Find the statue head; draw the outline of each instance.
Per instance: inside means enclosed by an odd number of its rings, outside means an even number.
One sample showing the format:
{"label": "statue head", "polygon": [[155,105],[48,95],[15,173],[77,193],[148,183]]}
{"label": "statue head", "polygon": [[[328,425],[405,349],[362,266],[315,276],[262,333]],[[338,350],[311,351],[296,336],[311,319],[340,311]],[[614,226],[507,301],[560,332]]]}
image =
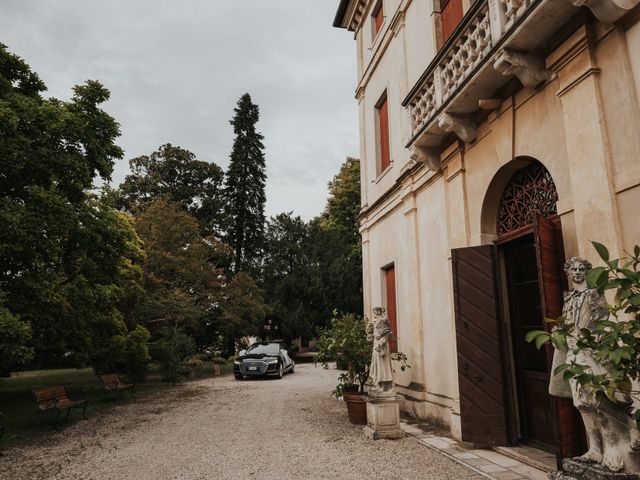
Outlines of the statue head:
{"label": "statue head", "polygon": [[385,312],[385,308],[380,306],[376,307],[374,307],[373,310],[374,316],[377,317],[383,316]]}
{"label": "statue head", "polygon": [[573,257],[565,262],[564,266],[564,270],[575,286],[576,285],[580,285],[585,283],[588,271],[592,269],[591,263],[587,260],[580,257]]}

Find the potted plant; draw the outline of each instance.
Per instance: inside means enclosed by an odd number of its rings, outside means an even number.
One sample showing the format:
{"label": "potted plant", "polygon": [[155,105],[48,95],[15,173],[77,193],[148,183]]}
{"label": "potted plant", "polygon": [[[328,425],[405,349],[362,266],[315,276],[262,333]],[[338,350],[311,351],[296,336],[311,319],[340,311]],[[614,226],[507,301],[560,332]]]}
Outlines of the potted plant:
{"label": "potted plant", "polygon": [[355,424],[366,424],[366,404],[363,397],[366,393],[364,388],[369,378],[369,367],[372,345],[367,339],[367,320],[352,314],[345,314],[338,317],[334,312],[334,317],[331,321],[331,326],[318,331],[317,351],[313,362],[322,364],[324,368],[328,368],[328,362],[335,361],[345,370],[338,378],[338,383],[332,394],[337,398],[342,397],[346,403],[350,421]]}

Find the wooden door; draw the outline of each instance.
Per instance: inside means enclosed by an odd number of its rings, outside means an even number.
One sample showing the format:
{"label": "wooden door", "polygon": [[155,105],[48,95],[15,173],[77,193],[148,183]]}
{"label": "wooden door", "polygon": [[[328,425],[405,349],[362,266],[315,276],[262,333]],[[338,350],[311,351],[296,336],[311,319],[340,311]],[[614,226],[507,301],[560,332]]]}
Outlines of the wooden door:
{"label": "wooden door", "polygon": [[506,414],[505,389],[505,365],[499,330],[501,325],[500,316],[495,247],[491,245],[479,246],[452,250],[452,260],[459,388],[460,396],[460,410],[463,440],[484,445],[508,445],[508,422]]}
{"label": "wooden door", "polygon": [[548,393],[549,377],[549,364],[545,350],[537,350],[535,345],[524,341],[528,331],[544,329],[541,296],[541,283],[539,277],[537,248],[534,235],[528,234],[502,245],[505,266],[510,325],[510,336],[513,358],[515,402],[517,406],[519,425],[518,440],[546,450],[556,451],[555,418],[552,399]]}
{"label": "wooden door", "polygon": [[[542,311],[544,317],[555,319],[562,314],[564,279],[563,265],[564,261],[564,253],[560,222],[554,222],[538,214],[534,221],[534,231],[536,247],[539,280],[542,287],[541,295]],[[558,462],[563,458],[581,455],[586,449],[586,437],[580,415],[570,399],[554,397],[554,408],[557,421],[556,437]],[[547,351],[548,364],[551,365],[552,348],[549,344]]]}
{"label": "wooden door", "polygon": [[387,312],[393,336],[393,340],[389,341],[390,351],[393,353],[398,351],[397,346],[397,325],[396,302],[396,291],[395,270],[394,266],[392,266],[385,270],[385,277],[387,301]]}

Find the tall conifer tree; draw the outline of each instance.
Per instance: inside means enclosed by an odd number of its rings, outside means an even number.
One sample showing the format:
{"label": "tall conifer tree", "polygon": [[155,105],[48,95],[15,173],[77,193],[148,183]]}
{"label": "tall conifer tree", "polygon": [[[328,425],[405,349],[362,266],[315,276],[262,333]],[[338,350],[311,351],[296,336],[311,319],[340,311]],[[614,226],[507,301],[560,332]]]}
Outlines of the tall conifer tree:
{"label": "tall conifer tree", "polygon": [[230,122],[234,128],[235,138],[230,158],[230,163],[225,180],[225,211],[228,224],[226,241],[234,249],[234,272],[245,271],[253,271],[257,266],[261,253],[264,235],[264,207],[266,199],[265,190],[266,179],[263,136],[257,132],[255,126],[259,119],[259,107],[253,103],[249,94],[245,93],[238,101],[234,117]]}

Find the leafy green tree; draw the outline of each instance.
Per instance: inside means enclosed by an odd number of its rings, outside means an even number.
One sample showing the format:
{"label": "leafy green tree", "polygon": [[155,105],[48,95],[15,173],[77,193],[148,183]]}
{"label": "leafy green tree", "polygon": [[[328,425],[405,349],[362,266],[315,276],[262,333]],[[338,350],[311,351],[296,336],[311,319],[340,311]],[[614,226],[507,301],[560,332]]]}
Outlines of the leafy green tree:
{"label": "leafy green tree", "polygon": [[95,80],[75,87],[72,99],[65,102],[52,98],[43,98],[44,84],[22,59],[8,52],[6,46],[0,45],[0,195],[0,262],[0,297],[4,299],[4,318],[21,332],[18,336],[26,343],[30,324],[36,365],[82,364],[99,361],[104,349],[116,335],[126,334],[127,329],[118,305],[124,294],[123,275],[130,275],[128,281],[135,282],[135,269],[141,260],[140,251],[136,249],[136,234],[129,221],[90,193],[95,177],[109,180],[115,159],[122,157],[122,150],[114,143],[120,132],[117,122],[100,107],[109,97],[109,91]]}
{"label": "leafy green tree", "polygon": [[323,325],[331,316],[331,312],[335,309],[341,312],[362,315],[362,262],[358,215],[360,208],[360,189],[359,160],[349,157],[341,166],[340,170],[329,184],[329,197],[324,212],[310,222],[311,263],[313,267],[310,274],[313,282],[312,289],[317,297],[314,303],[317,307],[317,316]]}
{"label": "leafy green tree", "polygon": [[360,194],[360,160],[351,157],[347,157],[346,161],[342,164],[338,173],[329,183],[329,196],[322,219],[326,227],[335,229],[346,235],[350,240],[352,245],[360,248],[359,224],[358,217],[361,203]]}
{"label": "leafy green tree", "polygon": [[264,294],[253,278],[244,272],[238,272],[225,287],[222,305],[222,327],[225,334],[227,353],[231,355],[235,350],[236,342],[240,337],[256,335],[260,332],[265,322],[268,308],[264,300]]}
{"label": "leafy green tree", "polygon": [[226,261],[230,254],[230,250],[213,236],[207,237],[201,236],[197,220],[186,212],[178,205],[161,198],[151,202],[147,208],[136,220],[136,228],[145,245],[147,258],[144,267],[144,288],[147,295],[145,300],[137,303],[134,314],[136,322],[151,325],[178,325],[185,328],[202,343],[208,335],[207,331],[219,327],[220,309],[225,272],[217,265]]}
{"label": "leafy green tree", "polygon": [[235,137],[230,158],[230,164],[226,174],[224,191],[226,204],[224,209],[227,223],[226,241],[234,250],[233,269],[236,273],[245,270],[254,273],[259,262],[263,245],[265,216],[264,209],[266,200],[265,189],[266,178],[263,136],[255,130],[259,117],[259,107],[253,103],[250,96],[247,92],[238,100],[234,118],[229,122],[233,125]]}
{"label": "leafy green tree", "polygon": [[222,223],[222,191],[223,171],[215,163],[197,160],[194,154],[182,148],[166,144],[153,153],[131,159],[129,163],[132,173],[127,176],[119,188],[118,206],[130,212],[138,214],[155,199],[165,198],[179,205],[198,220],[202,232],[205,236],[212,234],[220,236]]}
{"label": "leafy green tree", "polygon": [[301,337],[307,339],[312,336],[314,323],[313,301],[314,297],[309,274],[311,269],[309,225],[301,218],[290,213],[283,213],[269,219],[266,227],[263,281],[265,292],[270,308],[270,318],[279,328],[279,334],[287,342],[294,338]]}

